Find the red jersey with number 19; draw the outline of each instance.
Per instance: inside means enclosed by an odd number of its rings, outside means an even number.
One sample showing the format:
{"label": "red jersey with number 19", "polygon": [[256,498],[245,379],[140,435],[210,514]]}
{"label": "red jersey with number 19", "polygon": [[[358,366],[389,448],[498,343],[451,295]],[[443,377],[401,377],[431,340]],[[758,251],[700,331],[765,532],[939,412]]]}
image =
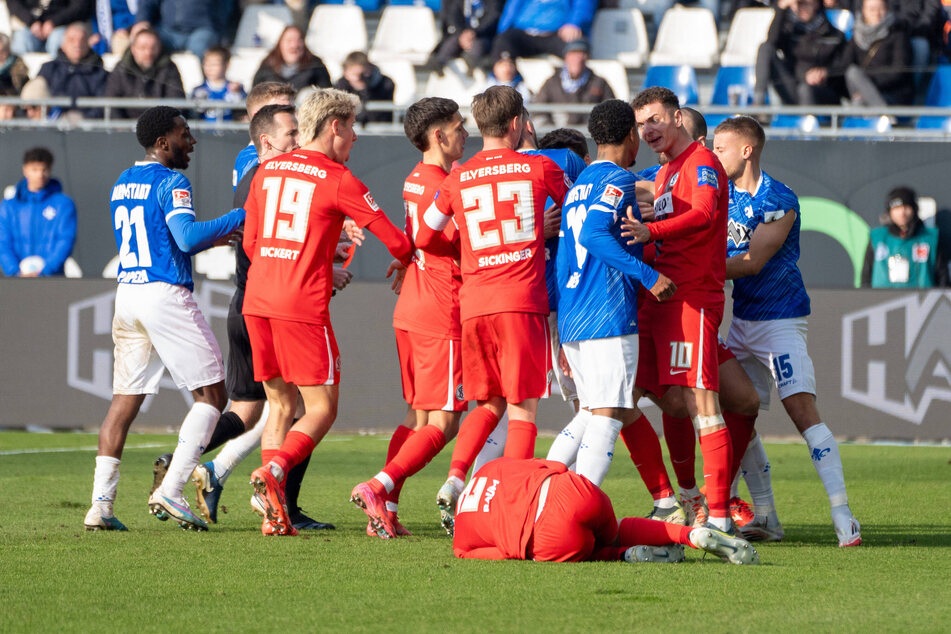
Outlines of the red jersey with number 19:
{"label": "red jersey with number 19", "polygon": [[461,235],[461,265],[463,282],[460,294],[461,317],[463,321],[477,316],[510,312],[522,312],[544,314],[549,312],[545,274],[543,218],[547,198],[562,202],[570,186],[562,170],[550,159],[543,156],[522,154],[510,149],[482,150],[463,165],[453,170],[443,183],[432,205],[425,213],[424,223],[430,231],[442,231],[451,216],[455,220]]}
{"label": "red jersey with number 19", "polygon": [[373,199],[365,185],[352,175],[348,168],[317,151],[297,150],[263,163],[252,181],[250,194],[245,205],[246,215],[243,246],[251,261],[242,314],[322,325],[330,325],[328,304],[332,293],[332,259],[341,233],[344,217],[351,217],[361,228],[385,216]]}
{"label": "red jersey with number 19", "polygon": [[[395,328],[417,333],[435,338],[460,339],[459,291],[462,283],[460,269],[455,259],[447,255],[439,255],[417,248],[414,253],[412,264],[408,267],[394,312],[393,324]],[[419,162],[405,180],[403,191],[404,206],[406,211],[406,234],[414,244],[423,214],[432,202],[447,173],[440,166]],[[450,221],[444,230],[445,240],[459,247],[459,232],[454,222]]]}

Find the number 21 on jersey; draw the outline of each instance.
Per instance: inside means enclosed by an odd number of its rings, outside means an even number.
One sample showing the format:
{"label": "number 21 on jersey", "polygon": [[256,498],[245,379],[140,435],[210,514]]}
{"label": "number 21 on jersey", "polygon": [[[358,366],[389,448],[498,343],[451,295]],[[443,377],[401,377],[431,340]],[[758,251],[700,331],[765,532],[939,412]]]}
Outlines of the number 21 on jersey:
{"label": "number 21 on jersey", "polygon": [[310,207],[316,185],[312,182],[293,178],[269,177],[262,180],[262,187],[266,193],[266,198],[261,233],[262,238],[274,238],[304,243],[309,217]]}
{"label": "number 21 on jersey", "polygon": [[[115,229],[121,231],[121,243],[119,252],[120,264],[125,270],[141,267],[146,268],[152,265],[150,250],[144,215],[144,206],[140,205],[135,206],[130,210],[124,205],[120,205],[115,209],[114,220]],[[131,245],[133,234],[135,234],[135,252]]]}

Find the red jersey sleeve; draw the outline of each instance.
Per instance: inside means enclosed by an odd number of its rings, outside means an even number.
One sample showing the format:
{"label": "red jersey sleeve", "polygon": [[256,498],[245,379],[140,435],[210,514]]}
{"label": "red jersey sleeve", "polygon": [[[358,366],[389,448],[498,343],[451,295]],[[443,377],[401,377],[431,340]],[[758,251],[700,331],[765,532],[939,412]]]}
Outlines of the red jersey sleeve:
{"label": "red jersey sleeve", "polygon": [[687,179],[690,209],[686,212],[671,218],[657,221],[647,225],[652,239],[659,240],[681,237],[704,229],[713,224],[718,209],[719,185],[724,176],[719,165],[702,159],[696,160],[690,156],[682,171],[682,177]]}
{"label": "red jersey sleeve", "polygon": [[356,222],[359,227],[363,228],[378,217],[385,216],[364,184],[347,170],[341,177],[338,192],[338,209]]}

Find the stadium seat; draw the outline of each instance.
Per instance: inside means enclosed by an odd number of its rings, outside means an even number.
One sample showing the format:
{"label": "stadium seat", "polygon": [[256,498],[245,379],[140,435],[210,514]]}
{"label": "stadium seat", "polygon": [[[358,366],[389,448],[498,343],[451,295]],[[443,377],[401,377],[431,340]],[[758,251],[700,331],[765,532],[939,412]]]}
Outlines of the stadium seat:
{"label": "stadium seat", "polygon": [[529,90],[534,94],[537,93],[546,80],[554,74],[556,67],[548,58],[518,58],[516,61],[517,68]]}
{"label": "stadium seat", "polygon": [[350,4],[340,5],[319,4],[312,13],[305,40],[309,49],[317,55],[326,63],[340,63],[352,51],[366,51],[368,40],[363,10],[358,6]]}
{"label": "stadium seat", "polygon": [[378,11],[382,5],[381,0],[323,0],[320,4],[354,5],[359,6],[364,12]]}
{"label": "stadium seat", "polygon": [[687,65],[697,68],[710,68],[716,65],[719,52],[719,43],[717,27],[712,12],[703,8],[685,8],[679,4],[665,12],[660,25],[653,51],[650,55],[650,65],[655,66],[664,66]]}
{"label": "stadium seat", "polygon": [[416,74],[412,64],[406,60],[384,60],[377,64],[383,74],[391,78],[394,82],[395,86],[393,102],[397,105],[406,106],[412,104],[415,100],[417,87]]}
{"label": "stadium seat", "polygon": [[204,275],[209,279],[214,280],[229,280],[235,273],[236,265],[234,248],[230,246],[223,246],[208,249],[197,254],[194,259],[194,263],[195,271]]}
{"label": "stadium seat", "polygon": [[941,130],[947,133],[951,131],[951,117],[935,116],[920,116],[915,127],[919,130]]}
{"label": "stadium seat", "polygon": [[82,278],[83,274],[81,267],[73,257],[68,257],[64,263],[64,277],[74,279]]}
{"label": "stadium seat", "polygon": [[889,132],[892,128],[892,124],[888,116],[883,115],[879,116],[851,116],[843,118],[839,124],[840,128],[845,129],[872,130],[881,133]]}
{"label": "stadium seat", "polygon": [[825,10],[828,21],[837,29],[845,34],[847,40],[851,40],[854,23],[854,16],[849,10],[843,9],[827,9]]}
{"label": "stadium seat", "polygon": [[770,128],[777,129],[798,130],[804,132],[811,132],[817,130],[820,126],[818,118],[813,115],[807,115],[803,116],[788,114],[779,114],[771,121]]}
{"label": "stadium seat", "polygon": [[5,0],[0,0],[0,33],[11,35],[12,31],[11,27],[9,11]]}
{"label": "stadium seat", "polygon": [[246,7],[243,12],[236,33],[234,43],[235,47],[271,49],[275,46],[284,28],[292,23],[292,18],[290,10],[286,5],[264,4],[253,4]]}
{"label": "stadium seat", "polygon": [[951,65],[940,65],[936,67],[928,92],[925,102],[925,106],[940,107],[951,106]]}
{"label": "stadium seat", "polygon": [[204,78],[200,59],[192,53],[186,52],[171,54],[171,59],[178,69],[181,76],[184,90],[186,97],[190,97],[193,90],[204,82]]}
{"label": "stadium seat", "polygon": [[696,72],[692,67],[685,65],[679,66],[653,66],[649,68],[646,74],[643,87],[658,86],[666,87],[676,93],[682,105],[699,104],[698,94],[699,90]]}
{"label": "stadium seat", "polygon": [[630,97],[630,90],[626,68],[621,62],[607,59],[602,60],[590,59],[587,63],[588,67],[597,75],[605,79],[613,91],[616,98],[624,101],[628,101]]}
{"label": "stadium seat", "polygon": [[34,53],[26,53],[20,56],[28,70],[30,78],[35,78],[43,64],[53,59],[53,57],[44,52],[38,52]]}
{"label": "stadium seat", "polygon": [[460,59],[455,59],[445,66],[442,77],[434,72],[430,73],[423,93],[427,96],[438,96],[451,99],[462,105],[468,105],[476,94],[484,90],[486,82],[485,74],[481,70],[477,69],[473,72],[471,77],[467,75],[467,65]]}
{"label": "stadium seat", "polygon": [[661,15],[669,8],[670,4],[669,0],[619,0],[618,6],[622,9],[637,9],[644,15],[650,16],[653,22],[656,23],[659,21]]}
{"label": "stadium seat", "polygon": [[394,6],[390,5],[383,10],[369,54],[370,60],[376,62],[392,59],[406,59],[415,64],[420,65],[426,62],[438,41],[439,35],[432,10],[424,6]]}
{"label": "stadium seat", "polygon": [[[720,106],[726,106],[730,105],[740,107],[752,105],[755,84],[755,68],[746,66],[737,67],[733,66],[729,67],[723,66],[718,71],[714,83],[711,105]],[[730,116],[725,114],[704,114],[708,127],[711,129]]]}
{"label": "stadium seat", "polygon": [[259,68],[261,63],[268,52],[266,49],[254,48],[233,48],[226,75],[227,79],[241,84],[246,92],[250,91],[253,83],[253,78]]}
{"label": "stadium seat", "polygon": [[737,11],[732,21],[724,49],[720,56],[720,66],[755,66],[759,47],[766,40],[769,28],[774,15],[773,9],[765,8],[744,8]]}
{"label": "stadium seat", "polygon": [[647,33],[643,16],[638,9],[602,9],[595,14],[590,39],[592,44],[591,59],[618,60],[627,68],[638,68],[644,65],[647,59],[649,48]]}
{"label": "stadium seat", "polygon": [[389,0],[389,6],[423,6],[427,7],[436,13],[439,13],[441,6],[441,0]]}
{"label": "stadium seat", "polygon": [[102,277],[108,279],[116,279],[118,275],[120,255],[114,255],[104,267],[102,273]]}

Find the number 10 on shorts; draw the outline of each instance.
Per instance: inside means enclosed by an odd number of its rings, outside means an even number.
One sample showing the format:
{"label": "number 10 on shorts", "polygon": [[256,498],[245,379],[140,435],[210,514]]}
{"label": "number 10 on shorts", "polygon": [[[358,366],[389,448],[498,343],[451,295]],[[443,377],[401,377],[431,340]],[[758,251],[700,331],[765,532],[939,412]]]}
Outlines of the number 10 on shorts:
{"label": "number 10 on shorts", "polygon": [[691,369],[692,352],[693,342],[687,342],[673,341],[675,342],[670,342],[671,352],[670,367],[680,369]]}

